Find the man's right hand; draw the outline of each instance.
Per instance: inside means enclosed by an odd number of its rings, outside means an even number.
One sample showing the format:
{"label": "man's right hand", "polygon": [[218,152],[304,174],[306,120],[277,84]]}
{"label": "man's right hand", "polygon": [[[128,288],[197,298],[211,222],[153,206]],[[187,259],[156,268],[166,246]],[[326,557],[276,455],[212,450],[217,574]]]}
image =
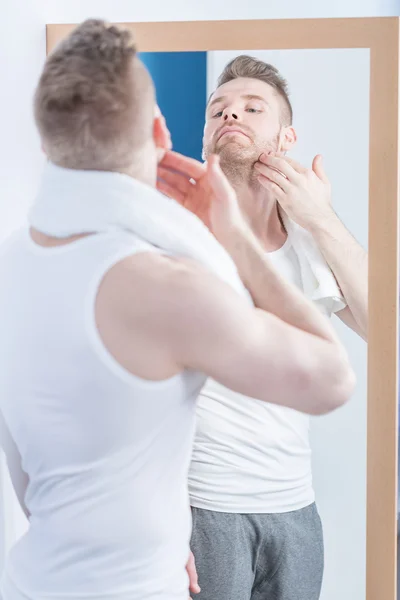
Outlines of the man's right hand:
{"label": "man's right hand", "polygon": [[236,193],[222,171],[219,165],[219,158],[213,154],[205,164],[172,151],[168,151],[159,165],[157,189],[175,200],[202,220],[220,242],[227,250],[233,238],[240,234],[252,235],[239,208]]}
{"label": "man's right hand", "polygon": [[[196,594],[200,593],[201,589],[198,583],[198,577],[196,568],[194,555],[190,551],[189,559],[186,568],[189,578],[189,589],[190,593]],[[190,597],[189,600],[193,600]]]}

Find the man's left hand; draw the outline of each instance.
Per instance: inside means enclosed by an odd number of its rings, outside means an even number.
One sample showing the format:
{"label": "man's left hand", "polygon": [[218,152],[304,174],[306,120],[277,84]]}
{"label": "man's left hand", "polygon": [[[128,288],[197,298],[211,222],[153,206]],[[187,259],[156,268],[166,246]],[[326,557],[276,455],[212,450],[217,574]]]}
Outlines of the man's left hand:
{"label": "man's left hand", "polygon": [[259,174],[258,180],[276,199],[281,207],[290,218],[305,229],[312,231],[334,214],[331,204],[331,187],[322,165],[322,158],[320,154],[314,158],[311,169],[307,169],[292,159],[281,156],[276,153],[266,153],[261,155],[254,167]]}

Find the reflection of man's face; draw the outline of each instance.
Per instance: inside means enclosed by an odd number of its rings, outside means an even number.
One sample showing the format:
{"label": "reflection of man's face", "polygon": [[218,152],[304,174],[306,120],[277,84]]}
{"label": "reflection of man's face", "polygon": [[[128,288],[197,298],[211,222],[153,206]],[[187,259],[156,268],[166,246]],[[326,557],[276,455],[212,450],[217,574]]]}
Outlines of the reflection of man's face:
{"label": "reflection of man's face", "polygon": [[204,131],[203,144],[205,158],[214,153],[219,154],[221,159],[221,165],[230,163],[231,166],[245,163],[249,166],[254,164],[262,152],[269,150],[277,151],[279,143],[280,123],[282,104],[274,89],[265,82],[249,78],[237,78],[219,87],[211,98],[206,111],[206,122]]}

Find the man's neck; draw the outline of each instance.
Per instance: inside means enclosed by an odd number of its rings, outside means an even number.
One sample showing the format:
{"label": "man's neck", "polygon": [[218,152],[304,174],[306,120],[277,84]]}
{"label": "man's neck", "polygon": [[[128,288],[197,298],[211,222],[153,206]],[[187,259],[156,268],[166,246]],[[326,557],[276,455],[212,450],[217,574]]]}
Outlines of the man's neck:
{"label": "man's neck", "polygon": [[245,217],[253,232],[268,253],[276,250],[283,246],[287,238],[287,234],[281,220],[278,209],[278,203],[262,186],[257,183],[250,184],[243,182],[239,184],[235,182],[234,186],[240,207]]}
{"label": "man's neck", "polygon": [[130,176],[140,182],[152,187],[156,187],[157,177],[157,159],[154,147],[150,143],[149,146],[143,148],[138,152],[136,154],[131,164],[125,167],[117,169],[117,172]]}

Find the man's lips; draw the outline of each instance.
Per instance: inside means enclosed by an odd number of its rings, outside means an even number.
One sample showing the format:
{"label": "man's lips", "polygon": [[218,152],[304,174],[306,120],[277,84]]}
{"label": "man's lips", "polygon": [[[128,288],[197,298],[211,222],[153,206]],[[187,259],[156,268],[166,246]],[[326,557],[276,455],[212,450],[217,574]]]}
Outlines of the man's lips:
{"label": "man's lips", "polygon": [[222,138],[224,135],[229,134],[240,134],[246,137],[250,137],[248,135],[241,130],[236,128],[228,127],[230,128],[223,128],[220,133],[218,137],[218,140]]}

